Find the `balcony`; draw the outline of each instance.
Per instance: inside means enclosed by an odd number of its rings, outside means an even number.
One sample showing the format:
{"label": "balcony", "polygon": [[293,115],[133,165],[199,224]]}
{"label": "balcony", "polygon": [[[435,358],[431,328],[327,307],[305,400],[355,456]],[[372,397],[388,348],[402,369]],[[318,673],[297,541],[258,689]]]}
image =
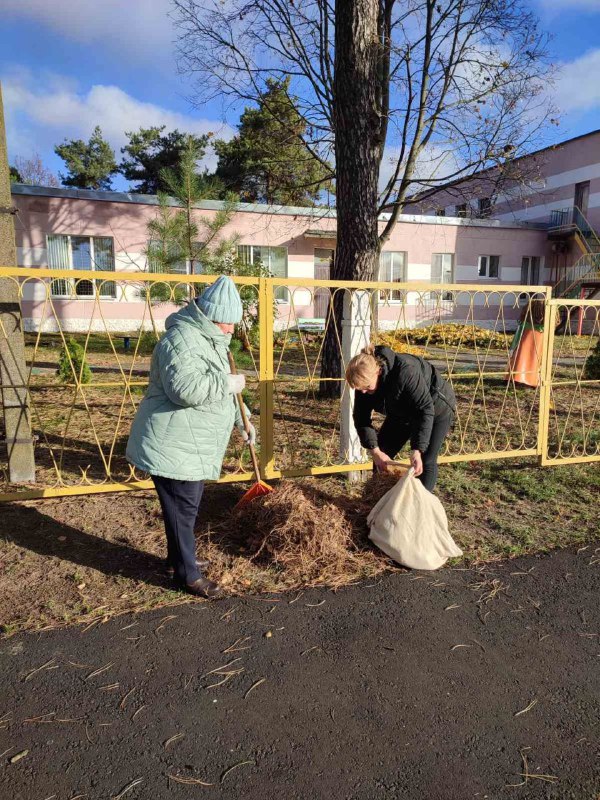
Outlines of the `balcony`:
{"label": "balcony", "polygon": [[549,232],[568,232],[577,229],[585,236],[591,235],[592,230],[583,213],[576,207],[573,207],[552,211],[550,217]]}

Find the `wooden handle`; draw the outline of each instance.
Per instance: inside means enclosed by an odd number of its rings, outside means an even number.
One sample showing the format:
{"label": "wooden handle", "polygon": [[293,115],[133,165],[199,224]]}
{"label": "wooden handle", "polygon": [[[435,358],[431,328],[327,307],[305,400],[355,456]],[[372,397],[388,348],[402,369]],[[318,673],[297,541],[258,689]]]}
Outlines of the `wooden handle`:
{"label": "wooden handle", "polygon": [[[236,396],[238,403],[245,432],[248,436],[248,444],[250,451],[251,458],[255,475],[257,481],[261,481],[260,469],[255,449],[250,440],[250,429],[242,394],[238,393]],[[232,353],[228,350],[228,355],[231,374],[236,375],[238,374]]]}

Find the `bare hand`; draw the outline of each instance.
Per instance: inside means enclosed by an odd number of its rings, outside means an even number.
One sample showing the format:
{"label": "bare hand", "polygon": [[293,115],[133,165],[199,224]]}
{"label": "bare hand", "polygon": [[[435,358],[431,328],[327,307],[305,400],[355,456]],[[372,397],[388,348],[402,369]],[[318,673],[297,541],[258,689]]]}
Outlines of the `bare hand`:
{"label": "bare hand", "polygon": [[411,465],[414,470],[415,477],[420,476],[423,472],[423,466],[421,452],[417,450],[411,451],[410,461]]}
{"label": "bare hand", "polygon": [[373,463],[375,467],[378,472],[384,472],[388,470],[388,465],[392,460],[389,456],[378,448],[372,449],[372,457]]}

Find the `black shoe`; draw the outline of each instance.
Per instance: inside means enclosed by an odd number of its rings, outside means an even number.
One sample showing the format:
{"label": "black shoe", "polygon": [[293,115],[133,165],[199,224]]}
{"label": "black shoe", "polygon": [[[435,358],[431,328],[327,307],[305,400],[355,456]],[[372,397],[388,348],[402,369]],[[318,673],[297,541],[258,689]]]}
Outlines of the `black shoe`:
{"label": "black shoe", "polygon": [[193,595],[207,599],[217,599],[223,596],[224,592],[221,586],[215,582],[203,576],[193,582],[188,584],[178,584],[179,589]]}
{"label": "black shoe", "polygon": [[[200,559],[195,562],[197,568],[202,572],[210,566],[210,561],[204,559]],[[174,568],[166,562],[165,570],[167,577],[172,578],[174,577]]]}

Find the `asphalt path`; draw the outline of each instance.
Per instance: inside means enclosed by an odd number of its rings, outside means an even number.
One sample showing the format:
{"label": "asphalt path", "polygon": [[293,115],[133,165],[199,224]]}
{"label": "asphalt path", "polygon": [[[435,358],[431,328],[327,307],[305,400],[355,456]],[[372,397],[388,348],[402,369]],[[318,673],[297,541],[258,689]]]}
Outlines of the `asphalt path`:
{"label": "asphalt path", "polygon": [[0,725],[0,797],[4,800],[239,798],[246,800],[380,799],[453,800],[505,798],[595,800],[600,796],[600,546],[493,564],[480,569],[398,573],[335,593],[323,589],[266,598],[229,598],[213,603],[199,602],[116,619],[87,630],[72,628],[15,636],[0,642],[1,696]]}

